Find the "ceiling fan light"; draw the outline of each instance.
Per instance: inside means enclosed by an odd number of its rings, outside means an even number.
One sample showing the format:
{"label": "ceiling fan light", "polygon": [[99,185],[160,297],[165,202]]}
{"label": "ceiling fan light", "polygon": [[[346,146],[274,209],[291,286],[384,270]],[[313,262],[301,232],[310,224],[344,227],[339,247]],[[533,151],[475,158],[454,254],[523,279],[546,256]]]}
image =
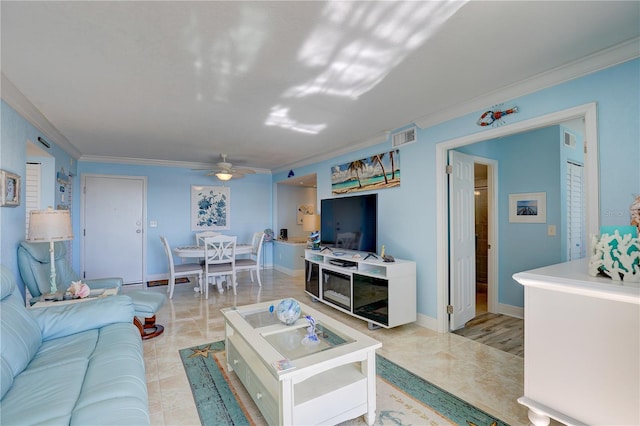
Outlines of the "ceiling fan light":
{"label": "ceiling fan light", "polygon": [[217,178],[223,181],[227,181],[231,179],[232,178],[232,174],[223,172],[219,172],[215,174]]}

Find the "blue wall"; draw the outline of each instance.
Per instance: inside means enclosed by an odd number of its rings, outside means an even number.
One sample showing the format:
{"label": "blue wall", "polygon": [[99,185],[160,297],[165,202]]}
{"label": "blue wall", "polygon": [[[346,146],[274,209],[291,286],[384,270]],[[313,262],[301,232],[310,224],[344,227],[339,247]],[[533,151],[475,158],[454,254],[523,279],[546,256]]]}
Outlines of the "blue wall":
{"label": "blue wall", "polygon": [[[195,244],[194,233],[190,228],[190,207],[191,185],[224,186],[215,177],[207,177],[203,171],[194,171],[185,168],[158,166],[127,165],[103,163],[79,162],[78,169],[79,175],[88,174],[137,176],[147,176],[147,205],[146,250],[147,256],[146,275],[151,277],[168,273],[168,266],[159,236],[164,235],[172,246]],[[231,217],[230,221],[231,229],[221,233],[238,236],[238,242],[250,243],[254,232],[263,230],[271,227],[271,175],[263,174],[254,174],[238,180],[233,179],[223,184],[230,188],[231,205],[230,210]],[[156,221],[158,226],[154,228],[149,227],[149,221]],[[270,253],[266,253],[266,263],[270,262]],[[79,245],[75,247],[78,255],[74,259],[79,259]],[[74,263],[74,269],[79,269],[79,261]],[[76,205],[80,208],[79,200]]]}
{"label": "blue wall", "polygon": [[[14,273],[19,287],[24,295],[24,286],[17,268],[17,249],[19,242],[25,239],[25,179],[27,158],[26,153],[26,142],[31,141],[38,145],[37,140],[39,136],[51,141],[48,137],[26,120],[2,100],[1,108],[0,168],[17,174],[21,177],[20,200],[20,205],[16,207],[0,207],[0,238],[1,242],[0,253],[0,262],[7,267]],[[54,158],[55,168],[57,170],[64,166],[65,171],[75,173],[75,165],[70,155],[61,149],[55,144],[51,142],[51,149],[42,148]],[[55,191],[55,201],[56,205],[61,203],[60,194],[55,188],[55,182],[51,182],[50,186],[46,191]]]}
{"label": "blue wall", "polygon": [[[636,59],[614,67],[506,102],[520,106],[520,112],[506,118],[509,124],[596,101],[598,106],[598,129],[600,152],[600,208],[602,225],[624,225],[629,223],[629,208],[633,196],[640,193],[640,125],[639,120],[640,60]],[[436,229],[435,147],[438,143],[487,130],[474,124],[483,111],[477,111],[431,127],[418,130],[419,142],[403,147],[400,154],[402,173],[401,187],[379,191],[379,244],[385,244],[388,254],[417,261],[418,296],[418,313],[433,318],[437,317],[436,247]],[[192,184],[212,184],[209,180],[188,170],[166,167],[118,166],[94,163],[82,165],[82,173],[144,174],[149,176],[149,193],[148,219],[159,221],[159,227],[148,239],[150,246],[161,232],[168,232],[173,244],[189,241],[192,237],[181,206],[188,206],[188,186]],[[232,182],[232,204],[232,226],[249,235],[249,229],[271,227],[272,219],[271,195],[272,187],[267,175]],[[24,174],[24,144],[26,139],[36,140],[37,131],[3,103],[2,112],[2,143],[0,167]],[[318,200],[331,197],[330,169],[334,165],[388,151],[390,144],[386,142],[376,146],[296,169],[296,176],[318,173]],[[24,237],[24,213],[21,209],[2,208],[2,263],[15,270],[15,249],[19,240]],[[161,271],[161,250],[159,245],[152,250],[149,246],[148,273]],[[514,294],[500,294],[501,302],[522,306],[522,300],[512,301]],[[167,225],[166,219],[186,221],[177,229]],[[287,171],[273,175],[273,182],[286,181]],[[246,209],[253,215],[236,219],[235,212]],[[79,209],[79,197],[76,192],[74,209]],[[234,198],[245,190],[251,196]],[[74,213],[74,224],[79,224],[79,214]],[[74,188],[78,191],[77,176],[74,180]],[[160,212],[174,209],[174,213]],[[74,249],[79,247],[76,239]],[[74,254],[75,261],[80,258]]]}
{"label": "blue wall", "polygon": [[[552,126],[524,133],[478,143],[456,149],[467,154],[493,159],[498,161],[498,255],[498,303],[522,307],[523,287],[512,279],[512,275],[517,272],[561,262],[562,258],[561,229],[562,225],[561,214],[561,166],[559,126]],[[509,194],[546,192],[546,223],[509,223]],[[547,236],[547,225],[554,225],[558,228],[555,236]]]}

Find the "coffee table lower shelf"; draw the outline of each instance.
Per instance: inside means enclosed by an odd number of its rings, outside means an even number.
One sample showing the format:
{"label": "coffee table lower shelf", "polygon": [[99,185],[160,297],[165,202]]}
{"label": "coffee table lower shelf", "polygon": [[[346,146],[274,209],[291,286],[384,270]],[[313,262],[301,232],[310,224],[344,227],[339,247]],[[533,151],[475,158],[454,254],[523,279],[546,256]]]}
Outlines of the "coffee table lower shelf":
{"label": "coffee table lower shelf", "polygon": [[[245,340],[238,334],[227,336],[228,371],[234,371],[247,390],[267,421],[271,425],[291,424],[295,425],[328,424],[336,424],[368,413],[368,379],[356,363],[351,362],[317,373],[305,372],[303,380],[293,384],[294,378],[286,380],[277,380],[260,358]],[[367,419],[371,425],[374,419]]]}

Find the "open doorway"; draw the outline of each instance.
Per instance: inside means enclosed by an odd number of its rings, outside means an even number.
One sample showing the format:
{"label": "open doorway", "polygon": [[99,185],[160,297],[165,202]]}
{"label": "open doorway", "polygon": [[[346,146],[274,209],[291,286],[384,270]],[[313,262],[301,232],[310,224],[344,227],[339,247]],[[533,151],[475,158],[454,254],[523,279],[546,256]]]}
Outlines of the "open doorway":
{"label": "open doorway", "polygon": [[[585,172],[586,218],[585,233],[596,233],[599,225],[598,189],[598,162],[596,105],[592,103],[530,119],[507,126],[495,128],[480,134],[475,134],[436,144],[436,172],[437,186],[436,190],[437,206],[437,233],[436,238],[438,246],[437,257],[438,306],[437,315],[438,331],[442,332],[451,331],[450,313],[448,306],[450,302],[449,272],[452,268],[450,264],[450,240],[448,236],[448,211],[449,207],[447,174],[445,172],[447,168],[449,151],[455,149],[476,143],[555,125],[571,120],[580,119],[584,124],[585,150],[590,154],[584,158]],[[523,308],[515,308],[502,304],[498,304],[499,311],[513,309],[508,314],[523,315]],[[488,289],[489,301],[491,293]],[[517,165],[523,163],[511,163]]]}
{"label": "open doorway", "polygon": [[488,312],[488,286],[489,256],[490,241],[489,238],[489,191],[487,179],[487,171],[488,167],[486,164],[474,163],[474,200],[475,236],[476,258],[475,264],[476,268],[475,279],[476,283],[475,300],[475,304],[476,316]]}

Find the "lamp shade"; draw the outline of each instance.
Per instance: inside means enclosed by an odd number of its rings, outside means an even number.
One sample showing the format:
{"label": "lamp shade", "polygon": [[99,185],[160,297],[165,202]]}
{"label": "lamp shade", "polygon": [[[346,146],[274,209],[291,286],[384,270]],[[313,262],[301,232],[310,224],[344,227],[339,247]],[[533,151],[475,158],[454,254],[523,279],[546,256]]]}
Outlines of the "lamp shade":
{"label": "lamp shade", "polygon": [[312,232],[318,230],[319,228],[317,225],[319,216],[315,214],[308,214],[302,216],[302,227],[304,231]]}
{"label": "lamp shade", "polygon": [[73,235],[69,210],[55,210],[49,209],[42,211],[31,211],[30,213],[28,237],[27,241],[32,242],[48,242],[69,240],[73,239]]}

